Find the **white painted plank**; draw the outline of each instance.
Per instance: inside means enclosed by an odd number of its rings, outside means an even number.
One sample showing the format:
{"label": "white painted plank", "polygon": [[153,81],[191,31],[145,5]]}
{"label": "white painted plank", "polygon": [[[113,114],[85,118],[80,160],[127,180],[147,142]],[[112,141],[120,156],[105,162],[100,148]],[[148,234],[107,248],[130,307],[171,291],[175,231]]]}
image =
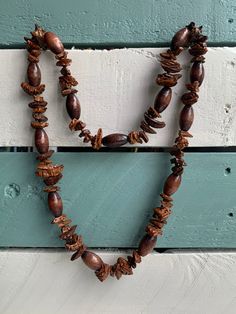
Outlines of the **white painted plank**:
{"label": "white painted plank", "polygon": [[[143,49],[85,50],[69,50],[69,57],[74,61],[71,68],[73,74],[79,81],[79,97],[82,107],[82,119],[94,133],[101,126],[106,134],[116,132],[128,133],[132,129],[137,129],[145,111],[153,103],[155,95],[160,88],[155,83],[155,77],[161,70],[157,56],[165,49],[151,48]],[[236,145],[236,88],[236,48],[210,48],[206,58],[206,77],[200,92],[200,98],[198,103],[194,105],[195,115],[195,120],[191,130],[194,137],[190,141],[190,146],[219,146]],[[31,112],[27,105],[30,99],[20,88],[20,84],[24,79],[27,63],[25,50],[0,50],[1,73],[0,78],[0,114],[1,118],[0,129],[0,146],[25,146],[32,145],[32,131],[29,126],[31,119]],[[47,114],[49,118],[50,125],[48,131],[52,146],[85,146],[78,137],[78,133],[72,134],[68,128],[69,119],[65,109],[65,99],[60,95],[58,85],[59,68],[56,67],[54,57],[48,52],[42,56],[41,64],[43,81],[46,85],[45,97],[49,102]],[[171,104],[163,114],[163,120],[168,124],[165,128],[158,131],[158,135],[151,135],[148,146],[172,146],[178,127],[178,117],[181,109],[180,96],[185,90],[184,83],[189,81],[184,70],[189,69],[188,64],[190,57],[186,51],[179,60],[184,64],[183,79],[180,80],[180,84],[174,88],[174,96]]]}
{"label": "white painted plank", "polygon": [[[146,257],[142,264],[137,267],[133,276],[125,276],[118,281],[110,278],[102,284],[97,280],[92,271],[86,268],[81,260],[70,263],[68,254],[62,251],[24,250],[1,250],[0,255],[0,289],[1,293],[0,306],[0,313],[9,314],[15,313],[20,314],[60,314],[77,313],[81,314],[94,313],[126,313],[130,314],[134,313],[183,314],[234,314],[236,303],[236,252],[207,253],[206,252],[162,254],[155,253]],[[108,262],[114,262],[119,254],[102,252],[102,258]]]}

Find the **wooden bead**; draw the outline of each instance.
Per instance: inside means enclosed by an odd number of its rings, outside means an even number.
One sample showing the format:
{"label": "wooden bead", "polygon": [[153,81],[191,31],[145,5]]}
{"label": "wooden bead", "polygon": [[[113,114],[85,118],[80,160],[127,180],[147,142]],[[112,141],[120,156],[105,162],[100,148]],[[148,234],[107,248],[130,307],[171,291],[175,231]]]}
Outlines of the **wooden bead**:
{"label": "wooden bead", "polygon": [[28,81],[30,85],[35,87],[39,85],[40,85],[41,81],[41,72],[39,67],[37,63],[30,62],[27,69],[27,73]]}
{"label": "wooden bead", "polygon": [[181,112],[180,116],[180,120],[179,121],[180,127],[182,131],[188,131],[190,128],[193,122],[194,117],[194,113],[193,108],[192,106],[185,105]]}
{"label": "wooden bead", "polygon": [[199,83],[199,87],[202,83],[204,78],[204,67],[202,62],[195,61],[192,66],[190,73],[190,77],[191,83],[192,83],[196,81],[200,82]]}
{"label": "wooden bead", "polygon": [[58,217],[62,215],[63,207],[62,199],[61,199],[60,195],[56,192],[52,192],[48,193],[48,204],[49,208],[55,217]]}
{"label": "wooden bead", "polygon": [[169,104],[171,100],[172,94],[172,89],[169,87],[163,87],[157,95],[154,102],[154,108],[157,112],[161,113],[162,112],[166,109]]}
{"label": "wooden bead", "polygon": [[35,130],[35,145],[37,149],[40,154],[44,154],[48,152],[49,146],[49,141],[47,133],[43,130],[45,129],[38,128],[36,129]]}
{"label": "wooden bead", "polygon": [[164,186],[163,193],[169,196],[175,193],[180,185],[181,181],[181,175],[174,175],[173,173],[169,175],[165,182]]}
{"label": "wooden bead", "polygon": [[56,54],[60,54],[64,51],[64,47],[61,41],[57,35],[52,32],[46,32],[44,36],[44,39],[48,48],[54,53]]}
{"label": "wooden bead", "polygon": [[78,119],[80,118],[81,110],[80,104],[78,99],[76,95],[74,94],[69,94],[67,97],[66,101],[66,105],[67,111],[69,115],[72,120],[74,119]]}
{"label": "wooden bead", "polygon": [[105,146],[113,148],[115,147],[119,147],[126,144],[128,142],[128,138],[127,135],[123,134],[116,133],[105,136],[102,140],[102,144]]}
{"label": "wooden bead", "polygon": [[96,254],[92,252],[88,251],[85,251],[82,255],[82,259],[85,264],[91,269],[97,271],[95,270],[99,270],[102,266],[103,262],[101,258]]}
{"label": "wooden bead", "polygon": [[186,47],[188,45],[190,38],[191,33],[188,27],[184,27],[177,32],[172,39],[171,44],[171,50],[175,50],[181,47]]}
{"label": "wooden bead", "polygon": [[147,234],[141,239],[138,249],[138,254],[143,257],[151,253],[154,248],[156,243],[157,237],[155,236],[152,237]]}

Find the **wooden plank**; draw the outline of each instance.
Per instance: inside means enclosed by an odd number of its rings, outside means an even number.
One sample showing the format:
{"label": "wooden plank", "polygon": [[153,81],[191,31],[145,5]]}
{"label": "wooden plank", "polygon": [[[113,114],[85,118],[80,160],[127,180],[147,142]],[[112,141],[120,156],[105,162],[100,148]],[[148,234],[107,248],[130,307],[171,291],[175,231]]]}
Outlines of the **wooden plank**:
{"label": "wooden plank", "polygon": [[[108,313],[125,313],[134,314],[138,313],[179,314],[220,314],[224,313],[234,314],[236,305],[235,292],[236,270],[236,252],[230,252],[209,253],[205,252],[165,254],[152,254],[145,258],[142,263],[135,269],[132,277],[123,277],[118,281],[112,277],[101,283],[97,280],[92,271],[85,267],[80,259],[74,262],[69,262],[69,254],[52,251],[35,250],[31,251],[27,250],[7,250],[0,253],[1,276],[0,287],[1,292],[0,307],[0,312],[6,314],[16,313],[21,314],[57,314],[78,313],[82,314],[93,313],[99,314]],[[124,252],[119,253],[101,253],[102,258],[106,261],[114,264],[119,254],[126,256]]]}
{"label": "wooden plank", "polygon": [[[152,213],[152,209],[159,204],[159,197],[165,179],[170,172],[169,154],[165,153],[56,153],[53,158],[56,162],[65,164],[64,175],[61,185],[65,212],[69,215],[78,226],[79,233],[83,235],[86,244],[91,247],[136,247],[144,232],[145,225]],[[157,246],[161,248],[218,248],[236,248],[236,206],[235,184],[236,180],[236,153],[186,153],[186,159],[187,165],[181,187],[174,196],[174,203],[173,212],[164,231],[164,235],[158,241]],[[0,246],[21,247],[56,247],[63,246],[64,242],[59,241],[57,227],[50,224],[52,217],[47,208],[46,196],[42,190],[41,180],[34,176],[36,162],[34,153],[0,153],[0,171],[1,175],[0,190],[1,199],[0,204]]]}
{"label": "wooden plank", "polygon": [[[87,122],[88,126],[94,134],[99,127],[103,127],[104,134],[119,132],[127,133],[132,129],[137,129],[145,111],[153,102],[159,88],[155,83],[155,76],[162,71],[156,58],[163,49],[149,48],[143,49],[117,49],[109,51],[105,50],[69,50],[69,55],[73,60],[72,72],[79,81],[79,96],[82,106],[82,120]],[[190,146],[227,146],[236,145],[236,118],[233,102],[235,97],[236,83],[235,67],[236,57],[236,48],[211,48],[207,56],[206,69],[206,79],[201,89],[199,101],[194,107],[195,113],[195,120],[191,130],[194,136],[190,141]],[[30,127],[31,111],[27,105],[31,98],[22,91],[19,86],[22,81],[26,70],[26,52],[21,50],[0,50],[0,61],[2,65],[0,84],[1,95],[0,112],[1,119],[0,130],[0,146],[32,146],[33,140],[33,134]],[[68,128],[69,120],[65,107],[65,99],[59,95],[57,78],[59,74],[59,69],[55,67],[55,62],[52,55],[46,53],[42,58],[42,64],[43,82],[46,83],[47,89],[45,96],[49,103],[47,113],[50,124],[48,130],[51,146],[85,146],[76,133],[72,134]],[[150,141],[145,146],[172,146],[178,127],[178,117],[182,108],[179,98],[183,94],[185,82],[189,81],[184,70],[180,84],[174,88],[173,99],[171,104],[163,114],[163,119],[167,124],[165,128],[159,129],[157,135],[150,135]],[[181,59],[185,70],[190,59],[186,52]]]}
{"label": "wooden plank", "polygon": [[72,0],[65,4],[63,0],[46,1],[26,0],[23,2],[15,0],[1,1],[0,26],[0,44],[5,46],[9,45],[13,46],[22,45],[22,38],[32,30],[34,23],[38,23],[49,30],[54,31],[60,35],[64,43],[69,44],[74,43],[84,45],[144,45],[169,42],[175,32],[193,20],[197,23],[204,26],[209,37],[210,42],[216,44],[222,44],[235,43],[236,39],[235,25],[236,15],[235,2],[232,0],[210,0],[206,1],[202,0],[191,2],[181,0],[169,1],[161,0],[157,1],[153,0],[131,0],[127,1],[123,0],[112,1],[106,0]]}

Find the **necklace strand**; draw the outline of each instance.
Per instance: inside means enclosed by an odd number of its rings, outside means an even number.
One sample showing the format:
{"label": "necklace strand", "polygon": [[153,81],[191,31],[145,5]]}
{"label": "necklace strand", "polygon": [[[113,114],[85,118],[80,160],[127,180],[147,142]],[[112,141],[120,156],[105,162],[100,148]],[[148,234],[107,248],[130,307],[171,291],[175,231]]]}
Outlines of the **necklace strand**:
{"label": "necklace strand", "polygon": [[[170,214],[173,200],[171,196],[177,191],[180,185],[185,164],[183,151],[188,145],[188,138],[193,136],[188,132],[193,122],[194,114],[192,105],[197,102],[199,87],[202,83],[204,78],[204,69],[203,64],[205,59],[203,55],[207,52],[207,36],[202,35],[202,27],[196,27],[195,23],[191,23],[177,32],[172,39],[170,49],[160,54],[161,58],[161,65],[165,72],[157,76],[156,83],[162,87],[155,99],[154,106],[149,108],[144,114],[144,118],[140,124],[140,130],[132,131],[128,134],[113,133],[103,137],[101,127],[94,136],[80,118],[81,108],[79,101],[76,95],[77,91],[74,87],[79,85],[68,68],[71,63],[61,41],[54,33],[45,31],[40,27],[36,25],[31,38],[25,37],[28,54],[27,82],[23,82],[21,86],[25,92],[33,97],[33,101],[29,103],[34,121],[31,122],[31,127],[35,129],[35,145],[38,152],[37,160],[38,160],[36,175],[42,178],[46,186],[43,190],[48,193],[48,206],[54,217],[52,223],[57,225],[61,231],[60,238],[66,242],[64,247],[73,252],[71,259],[73,261],[81,257],[83,261],[90,269],[94,270],[97,277],[100,281],[104,281],[109,275],[118,279],[123,275],[131,275],[137,264],[141,262],[141,258],[149,254],[154,249],[158,236],[162,235],[162,230]],[[56,185],[62,177],[63,165],[53,164],[50,158],[55,151],[49,149],[49,140],[44,128],[48,126],[48,119],[44,114],[47,109],[47,103],[41,95],[45,89],[45,85],[41,83],[41,72],[38,64],[40,55],[42,50],[50,49],[55,55],[56,65],[62,67],[59,82],[62,96],[66,96],[66,109],[71,119],[69,127],[72,131],[79,131],[79,135],[85,143],[90,143],[94,149],[99,150],[101,146],[118,147],[128,143],[132,144],[148,142],[148,134],[156,134],[156,129],[165,127],[165,122],[159,120],[160,114],[169,106],[172,96],[172,87],[176,85],[181,76],[181,65],[177,62],[176,58],[184,48],[188,48],[189,53],[193,56],[191,62],[193,63],[190,72],[190,83],[185,85],[188,91],[182,95],[181,99],[184,106],[180,114],[179,123],[180,129],[170,153],[174,157],[170,160],[173,165],[172,172],[167,178],[164,184],[163,191],[160,195],[162,199],[159,206],[154,208],[152,217],[146,227],[144,236],[141,240],[137,249],[132,252],[127,258],[119,257],[114,265],[108,265],[96,254],[90,251],[84,243],[82,236],[75,233],[76,227],[63,211],[63,202],[58,192],[60,188]]]}

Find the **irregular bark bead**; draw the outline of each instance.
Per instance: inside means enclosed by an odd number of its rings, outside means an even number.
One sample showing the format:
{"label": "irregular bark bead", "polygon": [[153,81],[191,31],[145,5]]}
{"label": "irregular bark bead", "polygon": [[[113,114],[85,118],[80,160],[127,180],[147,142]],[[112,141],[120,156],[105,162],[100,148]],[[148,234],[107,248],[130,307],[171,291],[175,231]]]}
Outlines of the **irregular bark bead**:
{"label": "irregular bark bead", "polygon": [[64,47],[60,39],[59,39],[57,35],[52,32],[46,32],[44,36],[44,40],[45,40],[47,46],[53,53],[58,54],[62,53],[64,51]]}
{"label": "irregular bark bead", "polygon": [[194,82],[197,81],[199,82],[199,87],[202,83],[204,78],[204,67],[202,62],[197,62],[197,61],[193,63],[190,73],[190,78],[192,84]]}
{"label": "irregular bark bead", "polygon": [[103,138],[102,140],[102,144],[105,146],[113,148],[115,147],[119,147],[126,144],[128,141],[128,139],[127,135],[118,133],[115,133],[108,135]]}
{"label": "irregular bark bead", "polygon": [[157,237],[155,236],[152,237],[147,234],[141,239],[138,249],[138,254],[143,257],[151,253],[154,248],[156,243]]}
{"label": "irregular bark bead", "polygon": [[51,186],[55,184],[61,179],[63,175],[61,174],[60,174],[56,176],[51,176],[45,179],[44,178],[44,182],[47,186]]}
{"label": "irregular bark bead", "polygon": [[52,212],[55,217],[58,217],[62,215],[63,207],[62,199],[61,199],[60,195],[56,192],[51,192],[49,193],[48,194],[48,202],[49,208]]}
{"label": "irregular bark bead", "polygon": [[79,101],[76,95],[74,94],[69,94],[67,97],[66,101],[66,105],[67,111],[69,115],[72,120],[75,119],[79,119],[80,117],[81,109]]}
{"label": "irregular bark bead", "polygon": [[171,100],[172,94],[172,89],[169,87],[163,87],[157,95],[155,99],[154,106],[154,108],[157,112],[161,113],[162,112],[166,109],[169,104]]}
{"label": "irregular bark bead", "polygon": [[181,47],[186,47],[188,45],[190,38],[191,33],[188,27],[187,27],[180,29],[174,36],[171,42],[171,50],[175,50]]}
{"label": "irregular bark bead", "polygon": [[154,128],[161,128],[165,127],[165,122],[161,121],[159,121],[150,117],[149,115],[145,114],[144,115],[145,121],[146,121],[148,125]]}
{"label": "irregular bark bead", "polygon": [[47,133],[42,129],[38,128],[36,129],[35,130],[35,145],[37,149],[40,154],[44,154],[48,152],[49,146],[49,141]]}
{"label": "irregular bark bead", "polygon": [[175,193],[180,185],[181,181],[181,175],[174,175],[173,173],[169,175],[165,182],[164,186],[163,193],[169,196]]}
{"label": "irregular bark bead", "polygon": [[102,266],[103,262],[101,258],[96,254],[92,252],[88,251],[85,251],[82,255],[82,259],[85,264],[91,269],[94,270],[99,270]]}
{"label": "irregular bark bead", "polygon": [[39,67],[37,63],[30,62],[27,69],[27,73],[28,81],[30,85],[35,87],[39,85],[40,85],[41,81],[41,72]]}
{"label": "irregular bark bead", "polygon": [[180,127],[182,131],[188,131],[190,128],[193,122],[194,117],[194,113],[193,108],[192,106],[187,106],[186,104],[182,110],[180,116],[180,122],[179,120]]}

